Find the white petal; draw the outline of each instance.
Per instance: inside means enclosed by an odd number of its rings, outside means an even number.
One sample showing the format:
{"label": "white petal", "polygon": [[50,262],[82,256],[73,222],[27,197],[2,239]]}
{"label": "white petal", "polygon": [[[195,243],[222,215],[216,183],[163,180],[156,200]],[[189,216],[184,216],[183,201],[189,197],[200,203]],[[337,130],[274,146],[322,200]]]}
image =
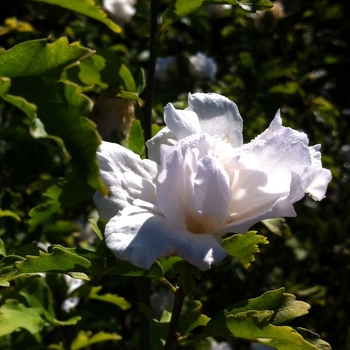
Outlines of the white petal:
{"label": "white petal", "polygon": [[94,196],[94,200],[98,208],[101,218],[108,219],[116,215],[118,211],[130,204],[133,203],[134,199],[138,198],[156,205],[155,190],[154,180],[157,174],[157,165],[153,161],[147,160],[141,160],[140,157],[131,151],[117,144],[106,142],[102,142],[98,150],[97,155],[100,168],[101,177],[110,190],[109,196],[103,196],[97,192]]}
{"label": "white petal", "polygon": [[331,172],[327,169],[322,169],[324,168],[320,169],[319,170],[318,175],[314,178],[310,184],[306,189],[306,192],[309,193],[312,198],[319,201],[323,199],[325,196],[326,190],[329,182],[331,181],[332,177]]}
{"label": "white petal", "polygon": [[194,184],[194,190],[195,206],[198,212],[202,215],[208,215],[216,218],[216,226],[221,226],[226,220],[228,213],[228,205],[231,199],[231,194],[229,178],[226,172],[219,162],[217,162],[213,157],[206,156],[201,159],[198,164],[198,168]]}
{"label": "white petal", "polygon": [[243,141],[242,132],[242,128],[243,122],[238,110],[237,105],[225,97],[214,93],[197,93],[193,94],[189,94],[188,101],[189,106],[187,110],[194,111],[198,116],[202,131],[206,132],[212,137],[217,136],[223,139],[234,147],[238,147],[242,145]]}
{"label": "white petal", "polygon": [[164,109],[164,119],[167,126],[173,133],[176,137],[178,141],[184,138],[193,134],[200,133],[201,130],[197,114],[195,112],[188,110],[176,110],[172,104],[168,103]]}
{"label": "white petal", "polygon": [[167,153],[167,147],[161,147],[162,154],[160,171],[157,180],[157,190],[156,194],[159,207],[163,214],[172,224],[176,225],[182,229],[186,229],[185,217],[184,194],[185,194],[184,187],[184,161],[180,144],[171,151],[173,152]]}
{"label": "white petal", "polygon": [[146,145],[148,149],[148,158],[153,161],[155,161],[158,165],[160,162],[160,146],[164,144],[165,145],[172,145],[176,142],[176,138],[174,134],[170,131],[168,127],[164,127],[163,129],[158,132],[155,136],[146,142]]}
{"label": "white petal", "polygon": [[166,256],[176,254],[180,256],[191,264],[203,270],[209,269],[211,265],[220,262],[227,254],[220,244],[221,239],[208,234],[197,235],[181,229],[173,225],[161,215],[155,215],[151,212],[141,211],[135,207],[135,212],[130,211],[127,215],[122,212],[108,222],[105,232],[107,246],[114,254],[118,259],[127,260],[139,267],[149,269],[156,260]]}

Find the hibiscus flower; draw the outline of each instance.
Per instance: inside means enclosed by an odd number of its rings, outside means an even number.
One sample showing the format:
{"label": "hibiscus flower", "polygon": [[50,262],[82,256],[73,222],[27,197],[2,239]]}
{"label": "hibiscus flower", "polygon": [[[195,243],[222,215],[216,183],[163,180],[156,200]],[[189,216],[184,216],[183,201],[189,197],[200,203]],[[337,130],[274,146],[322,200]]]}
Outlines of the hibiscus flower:
{"label": "hibiscus flower", "polygon": [[117,144],[102,142],[97,152],[102,178],[111,191],[107,197],[96,193],[94,198],[102,218],[108,220],[105,231],[106,244],[117,258],[129,261],[137,266],[148,269],[156,260],[166,256],[177,255],[200,269],[205,270],[224,259],[227,254],[221,245],[222,238],[229,233],[246,233],[251,226],[263,219],[296,216],[292,205],[307,193],[315,200],[323,199],[331,176],[330,170],[322,168],[320,145],[308,146],[309,141],[306,134],[283,126],[279,111],[268,128],[248,144],[243,144],[242,131],[242,120],[237,107],[232,101],[218,94],[195,93],[189,96],[187,110],[176,110],[172,104],[165,106],[164,115],[166,127],[147,143],[150,159],[142,159],[131,151]]}

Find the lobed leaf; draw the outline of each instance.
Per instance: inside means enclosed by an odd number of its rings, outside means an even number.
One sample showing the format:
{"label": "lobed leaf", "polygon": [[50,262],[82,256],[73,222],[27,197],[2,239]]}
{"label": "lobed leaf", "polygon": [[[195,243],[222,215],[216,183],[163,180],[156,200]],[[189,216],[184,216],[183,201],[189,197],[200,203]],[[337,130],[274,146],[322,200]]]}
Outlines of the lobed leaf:
{"label": "lobed leaf", "polygon": [[64,67],[93,54],[93,51],[87,48],[83,47],[78,43],[69,44],[67,38],[62,37],[53,43],[48,43],[48,39],[41,39],[23,42],[17,45],[12,48],[0,53],[0,76],[5,77],[30,76],[42,74],[50,70],[59,68],[63,69]]}
{"label": "lobed leaf", "polygon": [[84,348],[96,343],[98,343],[109,340],[121,340],[122,338],[121,336],[115,333],[106,333],[102,331],[99,332],[93,335],[91,331],[85,332],[87,331],[80,331],[76,337],[71,344],[70,350],[76,350]]}
{"label": "lobed leaf", "polygon": [[249,231],[244,235],[240,234],[236,234],[223,240],[222,243],[222,247],[227,251],[229,255],[234,257],[238,259],[243,265],[246,269],[250,266],[251,262],[255,260],[254,254],[260,251],[258,245],[259,244],[268,244],[266,237],[260,235],[256,235],[256,231]]}
{"label": "lobed leaf", "polygon": [[102,286],[93,286],[83,285],[85,286],[81,287],[72,293],[73,298],[74,297],[80,297],[82,296],[87,297],[91,299],[98,300],[114,304],[121,308],[122,310],[126,310],[130,308],[131,304],[122,297],[109,293],[103,294],[99,294],[99,293],[102,288]]}
{"label": "lobed leaf", "polygon": [[172,270],[173,277],[174,276],[178,275],[177,281],[177,285],[181,287],[182,287],[184,293],[188,293],[193,290],[196,284],[196,280],[198,280],[201,278],[201,274],[199,269],[183,260],[174,263]]}
{"label": "lobed leaf", "polygon": [[256,311],[252,310],[250,311],[242,312],[234,315],[230,314],[213,323],[208,323],[203,332],[205,337],[212,336],[224,337],[231,336],[257,342],[261,344],[273,347],[279,350],[317,350],[317,347],[307,341],[297,332],[293,328],[286,326],[276,326],[269,323],[270,316],[273,313],[266,310],[262,311]]}
{"label": "lobed leaf", "polygon": [[99,21],[105,24],[105,25],[116,33],[120,33],[122,31],[121,27],[107,17],[106,13],[102,11],[100,7],[96,5],[93,0],[35,0],[33,1],[44,2],[50,4],[55,5],[71,10],[89,17]]}
{"label": "lobed leaf", "polygon": [[16,300],[8,299],[0,308],[0,337],[14,332],[21,328],[25,329],[31,333],[34,334],[40,331],[44,324],[44,320],[40,317],[40,309],[27,307]]}

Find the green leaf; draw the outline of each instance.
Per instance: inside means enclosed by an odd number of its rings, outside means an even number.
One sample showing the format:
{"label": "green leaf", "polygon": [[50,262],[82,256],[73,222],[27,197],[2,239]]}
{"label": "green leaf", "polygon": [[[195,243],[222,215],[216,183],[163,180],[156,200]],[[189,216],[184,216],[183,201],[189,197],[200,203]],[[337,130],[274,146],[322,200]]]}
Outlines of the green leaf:
{"label": "green leaf", "polygon": [[42,74],[50,70],[59,68],[63,69],[64,67],[93,54],[92,50],[83,47],[78,43],[69,44],[67,38],[61,37],[56,42],[47,44],[47,39],[40,39],[21,43],[7,50],[0,54],[0,76],[6,77],[29,76]]}
{"label": "green leaf", "polygon": [[0,239],[0,255],[5,256],[6,256],[6,250],[5,245],[2,239]]}
{"label": "green leaf", "polygon": [[[106,90],[109,86],[116,88],[117,93],[124,90],[135,94],[129,95],[135,100],[137,96],[138,88],[130,71],[126,66],[121,58],[109,50],[97,49],[94,55],[83,60],[78,66],[74,66],[66,70],[63,75],[63,79],[71,81],[81,86],[88,86],[97,85]],[[115,97],[116,93],[110,95],[110,97]]]}
{"label": "green leaf", "polygon": [[167,312],[163,313],[164,317],[159,321],[153,318],[152,317],[152,313],[150,309],[145,305],[141,303],[139,306],[140,311],[144,313],[148,319],[150,323],[151,327],[150,338],[151,346],[152,350],[163,350],[165,341],[168,331],[171,315],[171,314]]}
{"label": "green leaf", "polygon": [[97,7],[93,0],[35,0],[33,1],[44,2],[50,4],[59,6],[79,13],[99,21],[105,24],[105,25],[116,33],[119,33],[123,30],[117,24],[108,18],[105,12],[104,13],[98,5]]}
{"label": "green leaf", "polygon": [[99,168],[96,156],[96,151],[101,141],[96,131],[96,127],[91,121],[84,117],[91,108],[91,101],[85,96],[79,93],[78,87],[74,85],[61,82],[54,84],[47,83],[37,75],[32,77],[19,77],[12,80],[11,92],[18,96],[22,96],[27,100],[35,104],[38,108],[37,112],[40,119],[44,125],[47,133],[58,137],[64,141],[65,146],[72,157],[71,161],[75,176],[86,182],[93,188],[107,195],[108,190],[102,181],[99,175]]}
{"label": "green leaf", "polygon": [[[11,217],[17,221],[21,222],[21,219],[17,214],[12,211],[8,210],[2,210],[0,207],[0,218],[3,217]],[[1,255],[1,251],[0,253]]]}
{"label": "green leaf", "polygon": [[318,334],[306,329],[298,327],[297,330],[303,337],[306,340],[310,343],[317,347],[318,350],[331,350],[331,345],[326,342],[322,340]]}
{"label": "green leaf", "polygon": [[[92,230],[97,234],[98,237],[102,242],[103,238],[103,234],[101,230],[101,225],[104,226],[105,226],[105,222],[103,220],[99,219],[100,220],[92,219],[93,218],[87,220],[91,223]],[[104,227],[103,228],[104,230]]]}
{"label": "green leaf", "polygon": [[271,232],[278,236],[283,237],[290,237],[291,235],[291,231],[284,218],[276,218],[272,219],[266,219],[261,221]]}
{"label": "green leaf", "polygon": [[244,235],[240,234],[236,234],[223,240],[222,243],[222,247],[227,251],[229,255],[234,257],[238,259],[243,265],[246,269],[250,266],[251,262],[255,260],[254,254],[260,251],[258,245],[259,244],[268,244],[266,237],[260,235],[256,235],[256,231],[249,231]]}
{"label": "green leaf", "polygon": [[159,262],[157,261],[153,264],[149,270],[146,270],[135,266],[130,263],[131,262],[121,260],[117,260],[116,266],[113,267],[109,269],[106,273],[107,274],[127,276],[135,276],[153,278],[159,278],[164,276],[163,270]]}
{"label": "green leaf", "polygon": [[136,153],[136,154],[143,155],[145,150],[145,143],[142,126],[141,127],[141,123],[139,120],[135,119],[133,122],[132,127],[131,125],[130,135],[127,141],[127,145],[129,149]]}
{"label": "green leaf", "polygon": [[268,310],[260,311],[250,310],[252,311],[242,312],[234,315],[230,314],[222,318],[218,321],[214,323],[208,323],[203,332],[203,337],[213,336],[222,337],[233,336],[235,337],[257,342],[261,344],[273,347],[279,350],[317,350],[317,347],[307,341],[298,333],[293,328],[286,326],[276,326],[269,323],[269,318],[273,312]]}
{"label": "green leaf", "polygon": [[183,336],[188,335],[193,329],[199,326],[204,326],[209,322],[210,318],[205,315],[201,314],[202,304],[199,300],[195,300],[187,310],[182,314],[181,314],[179,322],[178,330],[182,337]]}
{"label": "green leaf", "polygon": [[188,293],[194,289],[196,284],[196,280],[199,280],[201,277],[201,273],[199,269],[183,260],[182,261],[178,261],[173,265],[172,272],[173,276],[179,275],[177,281],[177,285],[182,287],[183,291],[187,294]]}
{"label": "green leaf", "polygon": [[[275,325],[285,325],[297,317],[302,316],[307,314],[310,307],[310,305],[304,302],[295,300],[296,299],[294,295],[288,293],[284,293],[284,287],[274,291],[268,291],[259,297],[240,302],[228,307],[225,311],[230,314],[235,314],[252,310],[259,310],[257,311],[270,310],[275,312],[270,322]],[[217,318],[215,315],[213,319]]]}
{"label": "green leaf", "polygon": [[26,256],[26,260],[18,262],[15,265],[18,270],[17,275],[22,274],[28,274],[48,272],[53,272],[66,273],[71,271],[76,272],[84,272],[88,269],[91,264],[89,260],[83,257],[73,253],[63,247],[56,245],[48,248],[53,252],[47,253],[40,251],[38,256]]}
{"label": "green leaf", "polygon": [[33,208],[29,212],[30,219],[29,222],[29,229],[28,227],[29,232],[33,232],[39,224],[44,224],[51,218],[53,214],[57,213],[60,209],[61,205],[58,201],[58,199],[63,189],[58,185],[53,185],[42,195],[50,198],[48,201]]}
{"label": "green leaf", "polygon": [[42,328],[44,324],[44,320],[40,317],[40,311],[36,308],[29,308],[20,303],[16,300],[6,300],[4,305],[0,306],[0,336],[12,333],[16,331],[20,328],[26,329],[28,331],[33,334],[39,332]]}
{"label": "green leaf", "polygon": [[86,332],[84,331],[80,331],[76,337],[71,344],[70,350],[76,350],[84,348],[93,344],[98,343],[109,340],[121,340],[122,338],[121,336],[115,333],[106,333],[102,331],[99,332],[93,335],[91,331]]}
{"label": "green leaf", "polygon": [[0,79],[0,97],[9,103],[15,106],[25,113],[27,117],[31,120],[34,120],[36,116],[37,107],[23,98],[19,96],[14,96],[7,93],[9,90],[11,85],[11,81],[9,78],[3,77],[1,78]]}
{"label": "green leaf", "polygon": [[87,297],[91,299],[98,300],[114,304],[121,308],[122,310],[126,310],[130,308],[131,304],[128,302],[122,297],[109,293],[103,294],[99,294],[102,288],[102,286],[93,286],[84,285],[84,286],[79,288],[75,291],[73,292],[71,296],[76,297],[76,296],[80,297],[82,296]]}
{"label": "green leaf", "polygon": [[213,336],[223,337],[232,336],[245,339],[250,340],[282,350],[289,350],[317,349],[310,340],[304,338],[292,328],[284,325],[298,317],[307,314],[310,307],[307,303],[295,300],[295,296],[284,292],[284,288],[276,290],[264,293],[262,296],[237,303],[218,313],[209,321],[203,331],[202,338]]}

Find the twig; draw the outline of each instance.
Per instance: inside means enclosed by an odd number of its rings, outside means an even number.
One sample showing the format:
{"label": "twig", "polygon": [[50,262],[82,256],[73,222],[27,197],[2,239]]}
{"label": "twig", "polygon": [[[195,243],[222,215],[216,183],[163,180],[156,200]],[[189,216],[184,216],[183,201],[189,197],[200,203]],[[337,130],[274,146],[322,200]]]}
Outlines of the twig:
{"label": "twig", "polygon": [[172,315],[170,323],[166,342],[164,348],[164,350],[173,350],[175,346],[180,335],[177,332],[178,325],[184,300],[186,295],[181,287],[177,287],[173,309]]}

